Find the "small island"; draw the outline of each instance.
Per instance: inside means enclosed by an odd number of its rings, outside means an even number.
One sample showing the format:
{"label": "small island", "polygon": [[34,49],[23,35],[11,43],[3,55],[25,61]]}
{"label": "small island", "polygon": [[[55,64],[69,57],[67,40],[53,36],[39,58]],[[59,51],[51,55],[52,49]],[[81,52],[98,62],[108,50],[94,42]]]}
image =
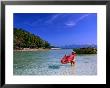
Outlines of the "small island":
{"label": "small island", "polygon": [[49,41],[44,40],[38,36],[31,33],[23,29],[14,28],[14,50],[21,51],[31,51],[42,50],[46,49],[44,50],[51,49],[50,43],[47,42]]}
{"label": "small island", "polygon": [[97,48],[93,47],[87,47],[83,48],[76,48],[72,50],[74,51],[78,54],[97,54]]}

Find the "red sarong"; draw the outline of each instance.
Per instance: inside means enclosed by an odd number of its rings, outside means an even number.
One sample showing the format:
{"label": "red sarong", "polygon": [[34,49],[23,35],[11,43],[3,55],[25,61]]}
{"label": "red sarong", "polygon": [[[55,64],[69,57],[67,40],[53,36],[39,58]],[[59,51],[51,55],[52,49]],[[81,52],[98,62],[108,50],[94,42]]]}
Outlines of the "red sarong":
{"label": "red sarong", "polygon": [[74,60],[74,59],[76,55],[77,54],[72,54],[74,55],[66,56],[66,55],[61,59],[61,63],[64,64],[66,64]]}

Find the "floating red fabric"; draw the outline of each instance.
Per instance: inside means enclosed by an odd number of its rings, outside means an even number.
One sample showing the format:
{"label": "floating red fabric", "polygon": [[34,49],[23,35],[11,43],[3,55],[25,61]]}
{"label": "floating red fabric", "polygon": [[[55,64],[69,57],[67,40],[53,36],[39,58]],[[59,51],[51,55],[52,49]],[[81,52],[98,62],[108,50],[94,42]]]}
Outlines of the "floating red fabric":
{"label": "floating red fabric", "polygon": [[61,63],[64,64],[66,64],[74,60],[74,59],[76,55],[77,54],[71,54],[73,55],[66,56],[66,55],[61,59]]}

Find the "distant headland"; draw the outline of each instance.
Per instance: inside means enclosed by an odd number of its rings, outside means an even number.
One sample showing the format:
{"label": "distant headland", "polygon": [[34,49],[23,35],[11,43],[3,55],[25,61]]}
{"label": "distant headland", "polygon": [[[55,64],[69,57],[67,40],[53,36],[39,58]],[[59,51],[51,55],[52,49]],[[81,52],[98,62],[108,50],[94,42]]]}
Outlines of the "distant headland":
{"label": "distant headland", "polygon": [[97,48],[91,47],[87,47],[83,48],[76,48],[72,50],[74,51],[78,54],[97,54]]}

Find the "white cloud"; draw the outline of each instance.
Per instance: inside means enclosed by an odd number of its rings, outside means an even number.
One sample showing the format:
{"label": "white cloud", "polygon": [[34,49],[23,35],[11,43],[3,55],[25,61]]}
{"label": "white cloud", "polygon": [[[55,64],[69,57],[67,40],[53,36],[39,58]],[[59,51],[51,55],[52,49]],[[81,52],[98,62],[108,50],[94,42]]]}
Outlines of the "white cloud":
{"label": "white cloud", "polygon": [[42,22],[43,19],[39,18],[36,19],[36,18],[32,21],[26,21],[21,24],[27,25],[33,27],[31,26],[36,26],[37,23]]}
{"label": "white cloud", "polygon": [[74,22],[70,22],[65,24],[68,26],[75,26],[77,24]]}
{"label": "white cloud", "polygon": [[60,16],[62,14],[56,14],[54,15],[50,18],[50,19],[45,22],[47,23],[51,23],[52,22]]}
{"label": "white cloud", "polygon": [[84,15],[83,15],[77,19],[75,20],[77,21],[72,21],[72,20],[65,24],[65,25],[70,27],[73,26],[78,25],[76,24],[91,14],[86,14]]}
{"label": "white cloud", "polygon": [[82,16],[77,19],[76,22],[78,22],[82,20],[86,17],[90,15],[88,14],[86,14]]}

